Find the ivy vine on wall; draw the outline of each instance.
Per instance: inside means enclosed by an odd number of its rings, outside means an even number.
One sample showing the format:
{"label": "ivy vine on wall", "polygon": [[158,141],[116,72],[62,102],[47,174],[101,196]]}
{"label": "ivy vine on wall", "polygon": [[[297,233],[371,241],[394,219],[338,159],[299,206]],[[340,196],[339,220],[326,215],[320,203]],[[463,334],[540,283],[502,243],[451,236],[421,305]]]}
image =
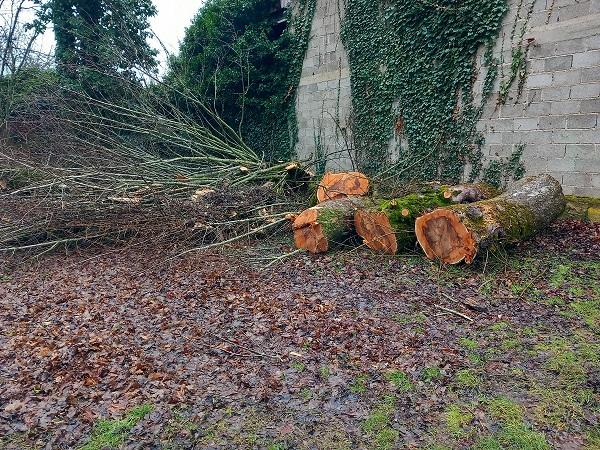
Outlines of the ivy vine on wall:
{"label": "ivy vine on wall", "polygon": [[[460,180],[467,164],[471,167],[470,179],[477,177],[481,171],[483,136],[475,128],[498,73],[498,62],[492,56],[491,50],[508,7],[506,0],[440,0],[435,3],[424,0],[397,0],[393,1],[347,0],[345,19],[342,25],[342,38],[348,54],[350,68],[354,122],[353,132],[357,157],[362,169],[369,173],[394,172],[405,178]],[[476,103],[472,93],[476,75],[474,70],[477,50],[487,45],[483,60],[487,67],[481,102]],[[395,150],[389,147],[395,132]],[[395,151],[397,162],[392,165],[391,154]]]}

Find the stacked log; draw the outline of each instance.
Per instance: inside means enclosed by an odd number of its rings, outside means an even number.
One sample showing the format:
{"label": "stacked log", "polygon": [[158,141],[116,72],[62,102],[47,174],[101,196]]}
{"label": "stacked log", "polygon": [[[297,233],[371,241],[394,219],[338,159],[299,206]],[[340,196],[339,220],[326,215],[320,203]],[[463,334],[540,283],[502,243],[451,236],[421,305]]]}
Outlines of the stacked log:
{"label": "stacked log", "polygon": [[296,216],[293,224],[295,247],[314,253],[327,252],[334,244],[346,244],[354,236],[359,236],[367,247],[383,253],[395,254],[398,250],[415,244],[417,240],[429,258],[453,264],[464,260],[470,264],[478,250],[497,240],[514,241],[528,237],[556,218],[564,208],[565,201],[559,183],[550,176],[530,177],[517,183],[501,196],[496,189],[486,184],[464,184],[453,186],[436,183],[422,183],[410,186],[416,191],[397,198],[388,199],[364,197],[369,190],[368,179],[360,173],[353,172],[342,174],[326,174],[319,186],[317,197],[320,203]]}

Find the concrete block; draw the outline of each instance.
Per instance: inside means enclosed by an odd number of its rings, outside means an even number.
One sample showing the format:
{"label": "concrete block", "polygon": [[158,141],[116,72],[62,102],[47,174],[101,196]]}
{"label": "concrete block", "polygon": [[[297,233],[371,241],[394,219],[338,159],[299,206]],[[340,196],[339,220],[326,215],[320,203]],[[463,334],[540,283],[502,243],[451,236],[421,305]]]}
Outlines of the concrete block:
{"label": "concrete block", "polygon": [[593,173],[594,169],[598,171],[600,170],[600,156],[594,158],[594,155],[592,155],[588,158],[575,159],[575,170],[586,173]]}
{"label": "concrete block", "polygon": [[492,144],[488,146],[488,154],[489,156],[498,158],[502,157],[506,157],[510,156],[513,152],[514,148],[512,144],[504,144],[500,145],[496,144]]}
{"label": "concrete block", "polygon": [[589,158],[595,154],[595,148],[594,144],[566,144],[565,151],[565,157],[570,158]]}
{"label": "concrete block", "polygon": [[566,55],[564,56],[559,56],[547,58],[544,61],[544,65],[545,71],[549,71],[566,70],[571,68],[573,60],[573,55]]}
{"label": "concrete block", "polygon": [[589,130],[557,130],[552,133],[552,138],[551,142],[559,144],[561,143],[570,144],[595,143],[600,141],[600,130],[596,129]]}
{"label": "concrete block", "polygon": [[[589,50],[600,49],[600,33],[584,38],[584,40],[585,50]],[[600,1],[598,1],[598,4],[600,4]]]}
{"label": "concrete block", "polygon": [[600,83],[585,83],[571,87],[570,98],[575,99],[583,99],[596,98],[600,97]]}
{"label": "concrete block", "polygon": [[485,136],[485,145],[501,144],[501,138],[502,134],[500,133],[496,133],[492,132],[490,133],[486,133]]}
{"label": "concrete block", "polygon": [[581,77],[582,75],[581,81],[583,82],[600,81],[600,66],[596,67],[581,69]]}
{"label": "concrete block", "polygon": [[565,173],[563,176],[562,184],[568,186],[574,186],[578,187],[583,186],[591,186],[589,175],[583,173],[579,173],[575,172],[576,173]]}
{"label": "concrete block", "polygon": [[598,116],[595,114],[580,114],[576,115],[572,115],[567,117],[567,129],[580,129],[593,128],[597,126],[598,120]]}
{"label": "concrete block", "polygon": [[600,113],[600,98],[595,98],[597,99],[589,99],[583,100],[581,101],[581,105],[580,112],[583,113]]}
{"label": "concrete block", "polygon": [[534,130],[538,128],[538,124],[539,120],[538,118],[515,118],[513,124],[515,132],[516,131]]}
{"label": "concrete block", "polygon": [[524,158],[525,169],[527,173],[543,173],[547,171],[548,161],[543,158],[532,157],[530,158]]}
{"label": "concrete block", "polygon": [[534,103],[526,105],[523,111],[524,117],[535,117],[540,116],[549,115],[551,110],[551,102],[545,102],[541,103]]}
{"label": "concrete block", "polygon": [[[591,186],[595,188],[600,188],[600,175],[598,174],[593,174],[595,175],[591,175]],[[598,216],[598,222],[600,222],[600,209],[596,208]]]}
{"label": "concrete block", "polygon": [[564,189],[565,194],[569,194],[583,196],[595,197],[599,197],[600,195],[600,190],[599,188],[589,187],[572,187],[574,188],[570,188]]}
{"label": "concrete block", "polygon": [[548,161],[547,167],[549,171],[562,172],[570,172],[574,171],[574,162],[572,159],[564,158],[558,159],[552,159]]}
{"label": "concrete block", "polygon": [[545,58],[538,58],[536,59],[530,59],[527,63],[527,67],[528,71],[530,74],[544,72],[545,70]]}
{"label": "concrete block", "polygon": [[559,129],[566,129],[566,123],[567,117],[563,115],[564,116],[547,116],[539,118],[539,128],[544,130]]}
{"label": "concrete block", "polygon": [[[552,56],[555,54],[556,44],[555,42],[547,42],[549,43],[538,44],[534,44],[529,50],[529,54],[531,58],[542,58]],[[532,27],[536,25],[531,24]]]}
{"label": "concrete block", "polygon": [[542,100],[542,90],[540,89],[531,89],[527,91],[527,99],[528,103],[541,102]]}
{"label": "concrete block", "polygon": [[[554,115],[566,114],[570,114],[582,112],[582,101],[570,100],[560,101],[551,102],[551,108],[550,113]],[[593,112],[591,111],[584,111],[587,112]]]}
{"label": "concrete block", "polygon": [[506,105],[501,105],[499,109],[499,117],[504,118],[509,118],[522,117],[524,110],[524,105],[520,104],[510,104]]}
{"label": "concrete block", "polygon": [[556,101],[565,100],[569,99],[570,91],[570,86],[556,86],[542,89],[542,97],[543,101]]}
{"label": "concrete block", "polygon": [[558,21],[564,21],[584,16],[589,14],[591,6],[591,1],[582,1],[578,3],[575,3],[571,5],[558,8],[558,14],[557,12]]}
{"label": "concrete block", "polygon": [[571,54],[585,51],[588,49],[585,42],[584,38],[575,38],[577,39],[572,39],[564,41],[556,42],[556,54],[559,55]]}
{"label": "concrete block", "polygon": [[573,70],[559,71],[553,73],[553,78],[552,85],[572,85],[577,84],[581,82],[582,74],[582,69]]}
{"label": "concrete block", "polygon": [[600,65],[600,50],[596,50],[592,51],[588,51],[583,53],[576,53],[573,55],[572,68],[585,67],[589,67],[593,66]]}
{"label": "concrete block", "polygon": [[546,160],[550,159],[563,158],[565,155],[565,144],[557,144],[543,143],[541,144],[527,144],[525,148],[523,160],[526,161],[531,158],[542,158]]}
{"label": "concrete block", "polygon": [[526,86],[528,89],[544,87],[551,86],[552,82],[552,73],[540,73],[538,74],[532,74],[528,76],[526,82]]}
{"label": "concrete block", "polygon": [[498,119],[496,120],[491,120],[489,124],[490,129],[493,131],[510,131],[514,129],[513,126],[513,119]]}

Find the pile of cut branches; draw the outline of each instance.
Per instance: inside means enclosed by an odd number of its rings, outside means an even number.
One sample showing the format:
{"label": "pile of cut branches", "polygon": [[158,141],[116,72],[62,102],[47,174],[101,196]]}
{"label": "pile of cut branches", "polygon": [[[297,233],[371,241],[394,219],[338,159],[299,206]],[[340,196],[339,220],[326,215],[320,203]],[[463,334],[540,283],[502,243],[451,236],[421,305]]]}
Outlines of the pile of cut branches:
{"label": "pile of cut branches", "polygon": [[145,90],[129,95],[137,101],[123,104],[90,97],[80,92],[62,92],[60,101],[63,106],[60,113],[53,116],[52,130],[61,129],[64,137],[65,152],[54,151],[33,156],[1,151],[0,156],[0,251],[11,252],[21,249],[51,250],[59,246],[88,242],[116,242],[136,236],[176,243],[175,247],[184,250],[190,246],[230,240],[281,225],[292,201],[280,197],[307,185],[311,175],[298,163],[287,161],[269,161],[246,145],[240,135],[198,100],[189,96],[185,98],[198,114],[193,118]]}

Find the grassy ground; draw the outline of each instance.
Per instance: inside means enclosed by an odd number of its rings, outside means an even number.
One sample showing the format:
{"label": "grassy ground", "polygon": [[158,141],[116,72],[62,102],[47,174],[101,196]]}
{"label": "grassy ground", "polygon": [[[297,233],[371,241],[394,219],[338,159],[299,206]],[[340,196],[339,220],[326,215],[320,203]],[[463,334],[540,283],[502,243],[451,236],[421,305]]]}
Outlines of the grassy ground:
{"label": "grassy ground", "polygon": [[[382,258],[361,250],[316,257],[298,256],[267,273],[236,263],[229,255],[195,256],[174,267],[155,266],[126,253],[90,259],[90,254],[48,257],[38,264],[4,273],[0,286],[2,335],[0,341],[0,449],[39,448],[48,443],[56,448],[138,448],[397,449],[600,449],[600,268],[598,227],[567,223],[508,253],[496,250],[472,266],[441,267],[415,255]],[[471,317],[470,321],[447,310]]]}

